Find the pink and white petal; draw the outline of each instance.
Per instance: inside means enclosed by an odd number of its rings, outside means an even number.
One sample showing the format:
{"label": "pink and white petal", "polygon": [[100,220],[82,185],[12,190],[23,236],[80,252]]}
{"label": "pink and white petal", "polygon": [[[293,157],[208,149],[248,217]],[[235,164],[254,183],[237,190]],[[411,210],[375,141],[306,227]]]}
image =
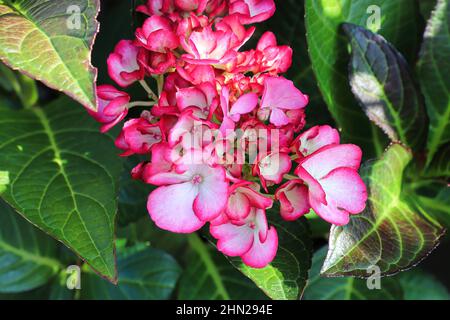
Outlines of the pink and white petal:
{"label": "pink and white petal", "polygon": [[277,42],[275,34],[272,32],[268,31],[263,34],[258,42],[257,46],[257,50],[262,51],[269,47],[277,46]]}
{"label": "pink and white petal", "polygon": [[282,109],[274,108],[273,107],[270,117],[270,123],[274,124],[275,126],[280,127],[287,125],[290,121],[289,118]]}
{"label": "pink and white petal", "polygon": [[189,182],[158,188],[150,194],[147,205],[148,211],[152,219],[159,228],[176,233],[192,233],[202,228],[205,222],[200,220],[195,214],[193,208],[193,203],[198,194],[198,188]]}
{"label": "pink and white petal", "polygon": [[149,34],[147,38],[147,42],[146,46],[149,50],[161,53],[165,53],[167,48],[172,50],[177,48],[179,44],[178,39],[174,33],[170,31],[160,29],[162,30],[157,30]]}
{"label": "pink and white petal", "polygon": [[153,185],[158,186],[163,186],[182,183],[190,181],[190,176],[186,174],[181,174],[174,172],[160,172],[146,178],[146,182]]}
{"label": "pink and white petal", "polygon": [[332,199],[337,206],[353,214],[357,214],[361,212],[365,209],[367,198],[367,190],[363,181],[356,170],[346,168],[339,168],[334,170],[324,178],[320,180],[322,187],[326,194],[327,200]]}
{"label": "pink and white petal", "polygon": [[267,240],[266,239],[268,235],[268,224],[267,220],[266,211],[262,209],[255,209],[254,212],[254,221],[256,228],[258,232],[259,241],[263,242]]}
{"label": "pink and white petal", "polygon": [[320,179],[326,176],[334,169],[342,167],[346,167],[358,170],[360,166],[362,155],[362,151],[358,146],[350,144],[346,144],[342,145],[333,145],[324,147],[301,161],[300,165],[312,176],[316,179]]}
{"label": "pink and white petal", "polygon": [[230,135],[228,134],[233,134],[235,131],[236,124],[235,123],[230,117],[225,116],[223,119],[219,130],[222,136],[222,137],[226,138]]}
{"label": "pink and white petal", "polygon": [[191,106],[203,108],[203,107],[207,106],[207,101],[205,96],[203,92],[200,90],[196,88],[183,88],[185,89],[180,89],[176,94],[176,96],[177,104],[180,110],[182,110],[191,107]]}
{"label": "pink and white petal", "polygon": [[240,192],[244,194],[245,194],[248,199],[251,206],[257,208],[262,209],[266,209],[271,208],[273,204],[273,200],[264,196],[258,192],[250,188],[240,188]]}
{"label": "pink and white petal", "polygon": [[247,266],[254,268],[263,268],[272,262],[275,257],[277,253],[278,245],[278,236],[275,228],[273,226],[269,231],[265,242],[261,243],[257,235],[255,235],[255,239],[252,246],[250,250],[240,257]]}
{"label": "pink and white petal", "polygon": [[217,245],[218,250],[227,255],[233,257],[241,256],[250,250],[254,242],[254,231],[246,225],[240,226],[235,225],[230,223],[225,224],[216,226],[211,225],[210,228],[211,235],[218,240]]}
{"label": "pink and white petal", "polygon": [[340,142],[339,132],[335,129],[329,126],[325,125],[326,126],[316,126],[305,132],[299,137],[300,143],[300,151],[305,157],[317,151],[323,147],[330,145],[339,144]]}
{"label": "pink and white petal", "polygon": [[226,177],[225,170],[221,167],[217,167],[215,168],[208,168],[208,170],[199,173],[203,180],[199,185],[199,193],[194,202],[194,211],[201,221],[210,221],[215,219],[223,210],[227,204],[228,200],[228,184],[226,181]]}
{"label": "pink and white petal", "polygon": [[232,220],[241,220],[247,218],[250,212],[250,204],[249,199],[242,193],[238,192],[229,196],[226,212],[227,216]]}
{"label": "pink and white petal", "polygon": [[233,115],[243,115],[252,112],[256,107],[258,103],[258,96],[254,93],[249,93],[242,96],[235,102],[231,108],[230,113],[231,117]]}
{"label": "pink and white petal", "polygon": [[318,180],[317,180],[313,177],[301,166],[298,166],[295,172],[300,178],[307,186],[309,191],[310,196],[314,197],[318,201],[324,204],[326,204],[326,196],[325,192],[320,184]]}
{"label": "pink and white petal", "polygon": [[299,184],[294,182],[293,184],[289,185],[283,190],[277,194],[281,204],[281,208],[280,212],[283,219],[287,221],[294,221],[306,214],[310,211],[310,206],[308,196],[308,188],[304,185]]}
{"label": "pink and white petal", "polygon": [[282,77],[269,77],[265,79],[264,90],[261,105],[262,108],[280,108],[289,110],[294,109],[300,109],[305,107],[308,103],[308,97],[304,95],[301,91],[296,88],[293,82]]}
{"label": "pink and white petal", "polygon": [[225,224],[229,222],[229,220],[226,214],[227,213],[222,212],[217,218],[211,221],[210,220],[210,225],[213,226],[217,226]]}
{"label": "pink and white petal", "polygon": [[264,158],[260,161],[259,165],[260,175],[266,180],[273,182],[277,184],[281,183],[284,175],[290,171],[292,167],[292,163],[291,159],[289,155],[285,153],[275,153]]}
{"label": "pink and white petal", "polygon": [[350,219],[349,212],[338,208],[335,202],[331,199],[327,200],[327,204],[324,204],[319,201],[310,194],[309,199],[312,208],[316,214],[326,221],[334,225],[341,226],[348,224]]}

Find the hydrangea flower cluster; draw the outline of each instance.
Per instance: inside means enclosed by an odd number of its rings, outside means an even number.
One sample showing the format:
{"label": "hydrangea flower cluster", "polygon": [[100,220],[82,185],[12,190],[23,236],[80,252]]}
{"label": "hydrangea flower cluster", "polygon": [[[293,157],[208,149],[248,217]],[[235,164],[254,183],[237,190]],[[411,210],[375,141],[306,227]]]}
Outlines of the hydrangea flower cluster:
{"label": "hydrangea flower cluster", "polygon": [[[122,156],[149,155],[149,161],[141,163],[130,173],[135,178],[157,187],[148,197],[148,211],[155,224],[162,229],[177,233],[193,233],[209,223],[211,235],[217,240],[217,249],[229,256],[239,257],[250,267],[263,268],[276,257],[278,242],[277,230],[267,222],[266,211],[278,200],[282,219],[294,221],[312,210],[326,221],[336,225],[346,225],[349,221],[349,215],[363,212],[367,198],[366,188],[358,173],[361,160],[361,148],[350,144],[341,144],[338,131],[328,126],[317,126],[303,132],[308,98],[289,80],[281,76],[291,67],[293,51],[290,47],[279,45],[274,34],[268,31],[260,38],[255,49],[245,51],[241,50],[256,30],[253,24],[267,20],[276,12],[274,0],[151,0],[136,9],[147,16],[142,26],[136,30],[135,39],[120,41],[107,60],[110,77],[123,89],[138,81],[148,93],[149,101],[133,102],[128,94],[108,85],[98,86],[98,111],[92,114],[101,124],[104,133],[126,118],[131,107],[145,107],[139,118],[127,119],[115,145],[123,151]],[[154,91],[144,79],[150,77],[155,79]]]}

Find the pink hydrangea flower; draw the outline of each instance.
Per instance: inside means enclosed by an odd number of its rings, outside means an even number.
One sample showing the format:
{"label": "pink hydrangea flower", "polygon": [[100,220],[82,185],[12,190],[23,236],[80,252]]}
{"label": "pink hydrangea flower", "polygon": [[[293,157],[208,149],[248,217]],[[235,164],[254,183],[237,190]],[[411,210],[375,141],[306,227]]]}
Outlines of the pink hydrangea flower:
{"label": "pink hydrangea flower", "polygon": [[183,59],[187,62],[193,64],[216,65],[223,65],[229,62],[235,58],[237,54],[231,44],[234,35],[232,32],[219,30],[220,31],[215,31],[209,26],[198,31],[194,31],[188,38],[184,38],[181,40],[181,44],[187,54],[183,55]]}
{"label": "pink hydrangea flower", "polygon": [[126,93],[118,90],[110,85],[102,85],[97,87],[97,99],[98,103],[96,112],[89,110],[88,111],[98,122],[103,123],[101,130],[103,132],[108,132],[111,128],[124,119],[128,112],[128,106],[130,99],[129,95]]}
{"label": "pink hydrangea flower", "polygon": [[219,225],[211,225],[210,230],[212,236],[218,240],[217,245],[218,250],[231,257],[241,257],[244,263],[249,266],[255,268],[263,268],[273,260],[276,255],[278,246],[278,237],[276,229],[273,227],[269,228],[264,210],[253,208],[248,216],[238,224],[235,224],[230,222]]}
{"label": "pink hydrangea flower", "polygon": [[254,167],[254,173],[258,175],[261,179],[264,188],[266,188],[267,182],[269,182],[272,184],[278,184],[282,182],[284,175],[291,171],[292,166],[292,162],[290,157],[288,153],[284,152],[273,152],[262,157]]}
{"label": "pink hydrangea flower", "polygon": [[122,87],[126,87],[130,85],[136,81],[143,79],[144,75],[144,70],[138,63],[137,59],[139,51],[139,47],[135,46],[132,41],[128,40],[121,40],[117,45],[114,50],[114,52],[110,54],[107,60],[108,70],[109,75],[116,83]]}
{"label": "pink hydrangea flower", "polygon": [[144,5],[139,5],[136,10],[149,16],[156,15],[161,15],[172,12],[174,8],[173,0],[148,0],[146,4]]}
{"label": "pink hydrangea flower", "polygon": [[234,14],[239,16],[241,22],[245,24],[251,24],[264,21],[272,17],[276,9],[275,4],[273,0],[230,0],[230,14]]}
{"label": "pink hydrangea flower", "polygon": [[325,125],[326,126],[316,126],[298,136],[294,141],[293,146],[299,158],[305,157],[315,152],[321,148],[326,146],[340,143],[340,137],[338,131],[334,129],[329,126]]}
{"label": "pink hydrangea flower", "polygon": [[[351,215],[363,211],[367,197],[367,191],[358,173],[361,160],[361,150],[353,145],[341,145],[338,131],[328,126],[318,126],[301,133],[306,123],[305,113],[308,97],[295,87],[294,83],[281,76],[291,67],[293,52],[289,46],[281,46],[272,32],[265,32],[259,40],[256,48],[245,51],[240,50],[255,33],[255,26],[247,26],[270,18],[275,12],[275,0],[150,0],[136,10],[148,16],[141,27],[136,30],[134,40],[122,40],[107,60],[109,76],[124,88],[138,80],[149,98],[144,101],[131,101],[129,96],[111,86],[98,86],[98,112],[89,111],[102,125],[102,131],[106,131],[129,116],[116,140],[116,146],[123,151],[122,156],[137,154],[145,155],[148,159],[136,166],[131,173],[132,177],[157,187],[148,197],[147,207],[150,217],[159,228],[177,233],[192,233],[209,223],[211,233],[217,240],[217,248],[226,255],[240,257],[249,267],[264,268],[276,258],[279,237],[275,228],[269,227],[266,215],[279,214],[271,209],[275,200],[279,202],[281,217],[287,221],[296,220],[312,210],[328,222],[337,225],[347,224]],[[135,107],[144,108],[140,117],[133,117],[134,113],[127,110]],[[267,194],[274,189],[275,195]],[[154,83],[146,83],[153,78]]]}
{"label": "pink hydrangea flower", "polygon": [[230,109],[230,93],[228,87],[223,87],[221,93],[220,101],[223,114],[223,119],[222,124],[220,130],[224,137],[226,137],[226,130],[235,130],[236,123],[240,121],[241,116],[247,114],[251,112],[257,107],[258,101],[258,96],[254,93],[250,93],[242,95],[237,101],[236,100]]}
{"label": "pink hydrangea flower", "polygon": [[162,133],[159,124],[150,124],[147,119],[140,117],[142,118],[132,119],[126,122],[119,136],[116,140],[116,147],[126,151],[120,156],[129,156],[135,154],[146,154],[151,150],[152,146],[162,141]]}
{"label": "pink hydrangea flower", "polygon": [[184,157],[187,163],[179,166],[172,172],[155,174],[149,180],[152,184],[161,186],[150,194],[148,201],[148,210],[153,221],[162,229],[178,233],[190,233],[200,229],[207,222],[213,220],[218,217],[226,205],[228,198],[228,185],[224,168],[220,166],[210,166],[206,164],[190,164],[192,154],[188,154]]}
{"label": "pink hydrangea flower", "polygon": [[291,180],[282,185],[276,192],[275,195],[276,200],[280,201],[280,213],[283,219],[287,221],[294,221],[301,217],[309,212],[311,207],[308,200],[308,188],[304,185],[302,180]]}
{"label": "pink hydrangea flower", "polygon": [[143,51],[141,50],[137,57],[138,64],[142,67],[142,70],[144,70],[150,75],[161,75],[167,73],[170,68],[175,68],[176,64],[176,58],[172,52],[163,53],[148,51]]}
{"label": "pink hydrangea flower", "polygon": [[165,53],[169,50],[176,49],[179,45],[179,41],[177,36],[174,31],[171,20],[161,16],[154,15],[145,20],[143,27],[136,30],[136,37],[139,43],[144,47],[149,50],[154,52]]}
{"label": "pink hydrangea flower", "polygon": [[249,182],[243,182],[241,183],[237,183],[230,187],[228,203],[226,208],[225,213],[229,220],[234,221],[240,221],[247,218],[250,213],[252,208],[263,209],[272,208],[273,200],[264,196],[258,192],[253,189]]}
{"label": "pink hydrangea flower", "polygon": [[290,121],[286,113],[287,111],[305,108],[309,101],[308,97],[294,86],[293,82],[282,77],[269,77],[265,79],[264,93],[262,98],[261,107],[262,110],[270,113],[270,122],[277,126],[289,125]]}
{"label": "pink hydrangea flower", "polygon": [[365,185],[358,173],[362,154],[361,149],[354,145],[349,144],[345,145],[330,145],[322,148],[300,161],[299,165],[296,169],[296,173],[299,177],[308,187],[308,198],[303,198],[303,201],[308,201],[315,212],[326,221],[336,225],[346,225],[349,221],[349,215],[359,213],[364,210],[367,199],[367,193]]}
{"label": "pink hydrangea flower", "polygon": [[215,110],[217,108],[219,99],[218,95],[217,90],[213,84],[209,82],[204,82],[194,87],[182,88],[176,92],[176,99],[178,108],[182,111],[190,107],[194,107],[201,112],[196,114],[205,119],[209,117]]}

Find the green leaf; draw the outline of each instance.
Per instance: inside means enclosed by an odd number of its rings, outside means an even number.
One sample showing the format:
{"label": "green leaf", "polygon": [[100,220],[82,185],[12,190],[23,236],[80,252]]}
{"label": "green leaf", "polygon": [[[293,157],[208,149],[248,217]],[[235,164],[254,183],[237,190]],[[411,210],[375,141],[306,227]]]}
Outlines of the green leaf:
{"label": "green leaf", "polygon": [[312,253],[312,245],[311,236],[308,224],[305,218],[300,219],[294,222],[286,222],[282,220],[277,210],[271,210],[268,216],[269,221],[269,225],[273,225],[277,230],[279,243],[277,255],[272,263],[268,266],[262,269],[254,269],[247,266],[243,263],[240,258],[234,258],[230,259],[231,263],[250,279],[273,300],[296,300],[301,298],[308,278],[308,271],[311,265]]}
{"label": "green leaf", "polygon": [[48,282],[58,271],[61,267],[56,257],[57,249],[56,242],[44,234],[15,213],[11,207],[6,204],[2,199],[0,202],[0,293],[15,293],[32,290]]}
{"label": "green leaf", "polygon": [[144,246],[138,245],[139,246],[129,247],[119,251],[118,258],[119,280],[117,286],[110,283],[89,272],[83,274],[81,280],[81,299],[122,300],[157,300],[168,299],[171,295],[181,273],[181,269],[175,260],[165,252]]}
{"label": "green leaf", "polygon": [[249,300],[268,299],[255,285],[232,266],[223,255],[210,245],[202,241],[197,234],[192,234],[188,236],[190,247],[186,259],[186,268],[180,280],[179,287],[178,299],[183,300],[214,300],[218,299],[223,300]]}
{"label": "green leaf", "polygon": [[307,300],[399,300],[403,298],[403,291],[398,281],[391,278],[384,278],[380,279],[380,289],[369,289],[368,282],[365,280],[349,277],[337,278],[327,278],[320,275],[321,267],[326,257],[327,251],[327,247],[323,247],[314,254],[313,258],[312,267],[310,271],[308,285],[305,290],[304,299]]}
{"label": "green leaf", "polygon": [[43,82],[50,87],[62,91],[75,99],[90,109],[96,110],[95,86],[96,70],[90,63],[90,53],[98,27],[96,16],[99,10],[99,0],[60,0],[56,1],[34,0],[1,0],[0,5],[0,59],[13,68]]}
{"label": "green leaf", "polygon": [[425,213],[430,216],[441,224],[447,228],[450,228],[450,189],[447,183],[441,182],[439,183],[434,183],[430,186],[428,186],[423,190],[416,190],[416,192],[410,194],[410,201],[413,202],[418,209],[425,214]]}
{"label": "green leaf", "polygon": [[[363,26],[371,25],[371,30],[382,34],[408,57],[415,57],[415,41],[417,29],[416,20],[416,7],[413,0],[386,1],[382,0],[306,0],[306,24],[308,45],[313,69],[325,101],[339,128],[342,132],[344,141],[350,141],[363,147],[366,156],[371,156],[381,152],[384,148],[384,141],[380,141],[378,134],[354,99],[348,81],[348,67],[346,39],[340,32],[340,27],[343,22],[348,22]],[[376,8],[380,8],[380,30],[376,30],[377,24],[370,24],[373,12],[368,9]]]}
{"label": "green leaf", "polygon": [[404,292],[404,300],[450,300],[450,295],[447,289],[431,275],[415,268],[413,271],[403,273],[399,275],[399,279]]}
{"label": "green leaf", "polygon": [[61,241],[70,248],[102,275],[113,281],[116,276],[114,252],[114,224],[117,207],[117,183],[122,167],[122,162],[117,156],[112,137],[99,133],[97,124],[79,105],[67,98],[61,98],[44,108],[34,108],[17,111],[0,109],[0,171],[8,171],[10,182],[2,195],[6,201],[28,220],[52,236]]}
{"label": "green leaf", "polygon": [[419,7],[421,16],[426,20],[428,20],[436,4],[437,0],[417,0]]}
{"label": "green leaf", "polygon": [[423,102],[419,90],[415,84],[407,63],[399,52],[381,36],[356,25],[346,23],[342,27],[349,38],[352,50],[352,58],[350,64],[350,81],[352,90],[364,111],[371,121],[380,127],[389,137],[394,142],[401,141],[416,150],[421,150],[426,141],[428,120]]}
{"label": "green leaf", "polygon": [[36,82],[32,79],[18,72],[16,72],[10,69],[4,64],[0,63],[0,87],[7,92],[8,95],[12,94],[19,98],[21,105],[26,108],[35,105],[37,102],[39,97]]}
{"label": "green leaf", "polygon": [[7,171],[0,171],[0,195],[6,190],[7,186],[10,182],[9,176],[9,172]]}
{"label": "green leaf", "polygon": [[449,35],[450,6],[448,0],[439,0],[435,9],[428,23],[424,36],[424,41],[421,49],[417,72],[421,82],[422,90],[426,100],[427,108],[430,119],[430,129],[428,143],[428,148],[427,163],[430,163],[440,147],[445,144],[450,142],[450,63],[449,59],[450,53],[450,33]]}
{"label": "green leaf", "polygon": [[420,215],[408,202],[404,201],[402,193],[402,184],[403,172],[413,157],[410,150],[399,144],[393,144],[386,152],[383,157],[367,167],[363,175],[368,186],[369,198],[367,208],[363,213],[352,216],[350,223],[342,227],[332,226],[329,241],[329,251],[325,262],[322,268],[322,273],[327,276],[342,276],[349,275],[361,277],[367,277],[367,269],[373,266],[378,266],[383,275],[391,275],[416,265],[436,247],[443,232],[442,228],[430,222]]}
{"label": "green leaf", "polygon": [[439,178],[450,179],[450,142],[441,147],[435,155],[432,162],[426,171],[425,174],[426,177]]}

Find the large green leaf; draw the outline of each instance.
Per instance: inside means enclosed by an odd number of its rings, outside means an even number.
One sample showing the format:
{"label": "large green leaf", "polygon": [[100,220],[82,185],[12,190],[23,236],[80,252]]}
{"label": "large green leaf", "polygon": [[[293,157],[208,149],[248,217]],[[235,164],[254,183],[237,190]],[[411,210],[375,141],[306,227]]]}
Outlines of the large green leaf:
{"label": "large green leaf", "polygon": [[328,276],[352,275],[362,277],[367,277],[367,269],[375,265],[379,267],[383,275],[390,275],[409,268],[417,264],[436,247],[443,232],[442,228],[423,218],[415,208],[403,199],[402,190],[402,181],[404,169],[408,165],[412,158],[410,150],[399,144],[394,144],[386,152],[383,157],[367,167],[364,174],[369,193],[369,199],[367,207],[363,213],[353,216],[349,224],[342,227],[333,226],[330,234],[328,255],[321,272]]}
{"label": "large green leaf", "polygon": [[331,278],[322,277],[320,274],[321,267],[325,259],[327,251],[327,246],[319,250],[314,254],[313,259],[312,267],[310,271],[308,284],[305,290],[304,299],[307,300],[399,300],[403,298],[403,292],[399,282],[391,278],[384,278],[380,279],[380,289],[370,289],[366,280],[351,278],[353,277]]}
{"label": "large green leaf", "polygon": [[381,36],[356,25],[345,23],[343,28],[350,40],[352,51],[352,57],[350,65],[350,81],[353,92],[360,103],[366,115],[388,135],[392,141],[401,141],[416,150],[421,150],[426,140],[428,129],[428,122],[423,100],[415,83],[407,63],[399,52]]}
{"label": "large green leaf", "polygon": [[42,81],[50,87],[62,91],[92,110],[96,108],[95,88],[96,70],[91,65],[90,53],[98,27],[96,18],[99,8],[99,0],[60,0],[56,1],[38,0],[0,0],[0,59],[13,68],[19,70],[36,79]]}
{"label": "large green leaf", "polygon": [[395,1],[373,0],[306,0],[306,21],[307,37],[312,65],[320,88],[330,111],[336,121],[345,141],[356,143],[363,147],[366,155],[374,155],[377,148],[378,152],[384,148],[383,143],[379,141],[377,130],[372,126],[352,95],[348,80],[348,67],[346,39],[340,31],[341,23],[347,22],[365,26],[370,22],[373,14],[369,9],[378,7],[380,11],[380,30],[375,30],[376,24],[370,25],[372,31],[381,33],[403,53],[408,57],[415,56],[416,36],[417,31],[416,20],[417,11],[414,0],[399,0]]}
{"label": "large green leaf", "polygon": [[428,143],[428,164],[430,163],[440,147],[445,144],[450,142],[450,63],[449,59],[450,55],[450,32],[449,28],[450,12],[449,0],[439,0],[435,9],[428,23],[425,33],[418,66],[418,76],[421,82],[422,90],[426,100],[428,113],[430,118],[430,129]]}
{"label": "large green leaf", "polygon": [[415,269],[411,271],[403,273],[398,276],[400,283],[403,288],[405,300],[450,300],[450,295],[447,289],[431,275],[420,270]]}
{"label": "large green leaf", "polygon": [[245,300],[268,299],[255,285],[232,266],[222,254],[206,242],[203,242],[195,233],[189,236],[190,249],[187,254],[186,261],[186,267],[179,284],[179,289],[178,298],[182,300],[227,300],[231,299],[236,300]]}
{"label": "large green leaf", "polygon": [[142,245],[126,248],[119,250],[118,258],[119,280],[117,285],[114,285],[89,272],[83,274],[81,280],[81,299],[120,300],[155,300],[168,299],[171,295],[175,287],[181,273],[181,269],[175,260],[165,252]]}
{"label": "large green leaf", "polygon": [[56,242],[44,234],[15,213],[11,207],[6,204],[2,199],[0,202],[0,293],[15,293],[34,289],[46,283],[50,278],[56,274],[61,267],[56,257],[57,248]]}
{"label": "large green leaf", "polygon": [[312,246],[311,235],[308,224],[305,218],[300,219],[294,222],[286,222],[282,220],[276,210],[271,210],[268,215],[269,223],[277,229],[279,240],[278,252],[273,262],[263,269],[257,269],[251,268],[242,263],[241,258],[234,258],[230,259],[233,265],[249,278],[262,290],[271,298],[275,300],[296,300],[301,298],[308,278],[308,271],[311,265],[312,253]]}
{"label": "large green leaf", "polygon": [[1,196],[28,220],[72,249],[102,275],[114,281],[116,276],[114,252],[114,222],[117,209],[117,183],[123,165],[118,157],[111,136],[101,134],[98,130],[98,126],[82,108],[68,98],[61,98],[44,108],[34,108],[17,111],[0,109],[0,172],[8,172],[10,182]]}

